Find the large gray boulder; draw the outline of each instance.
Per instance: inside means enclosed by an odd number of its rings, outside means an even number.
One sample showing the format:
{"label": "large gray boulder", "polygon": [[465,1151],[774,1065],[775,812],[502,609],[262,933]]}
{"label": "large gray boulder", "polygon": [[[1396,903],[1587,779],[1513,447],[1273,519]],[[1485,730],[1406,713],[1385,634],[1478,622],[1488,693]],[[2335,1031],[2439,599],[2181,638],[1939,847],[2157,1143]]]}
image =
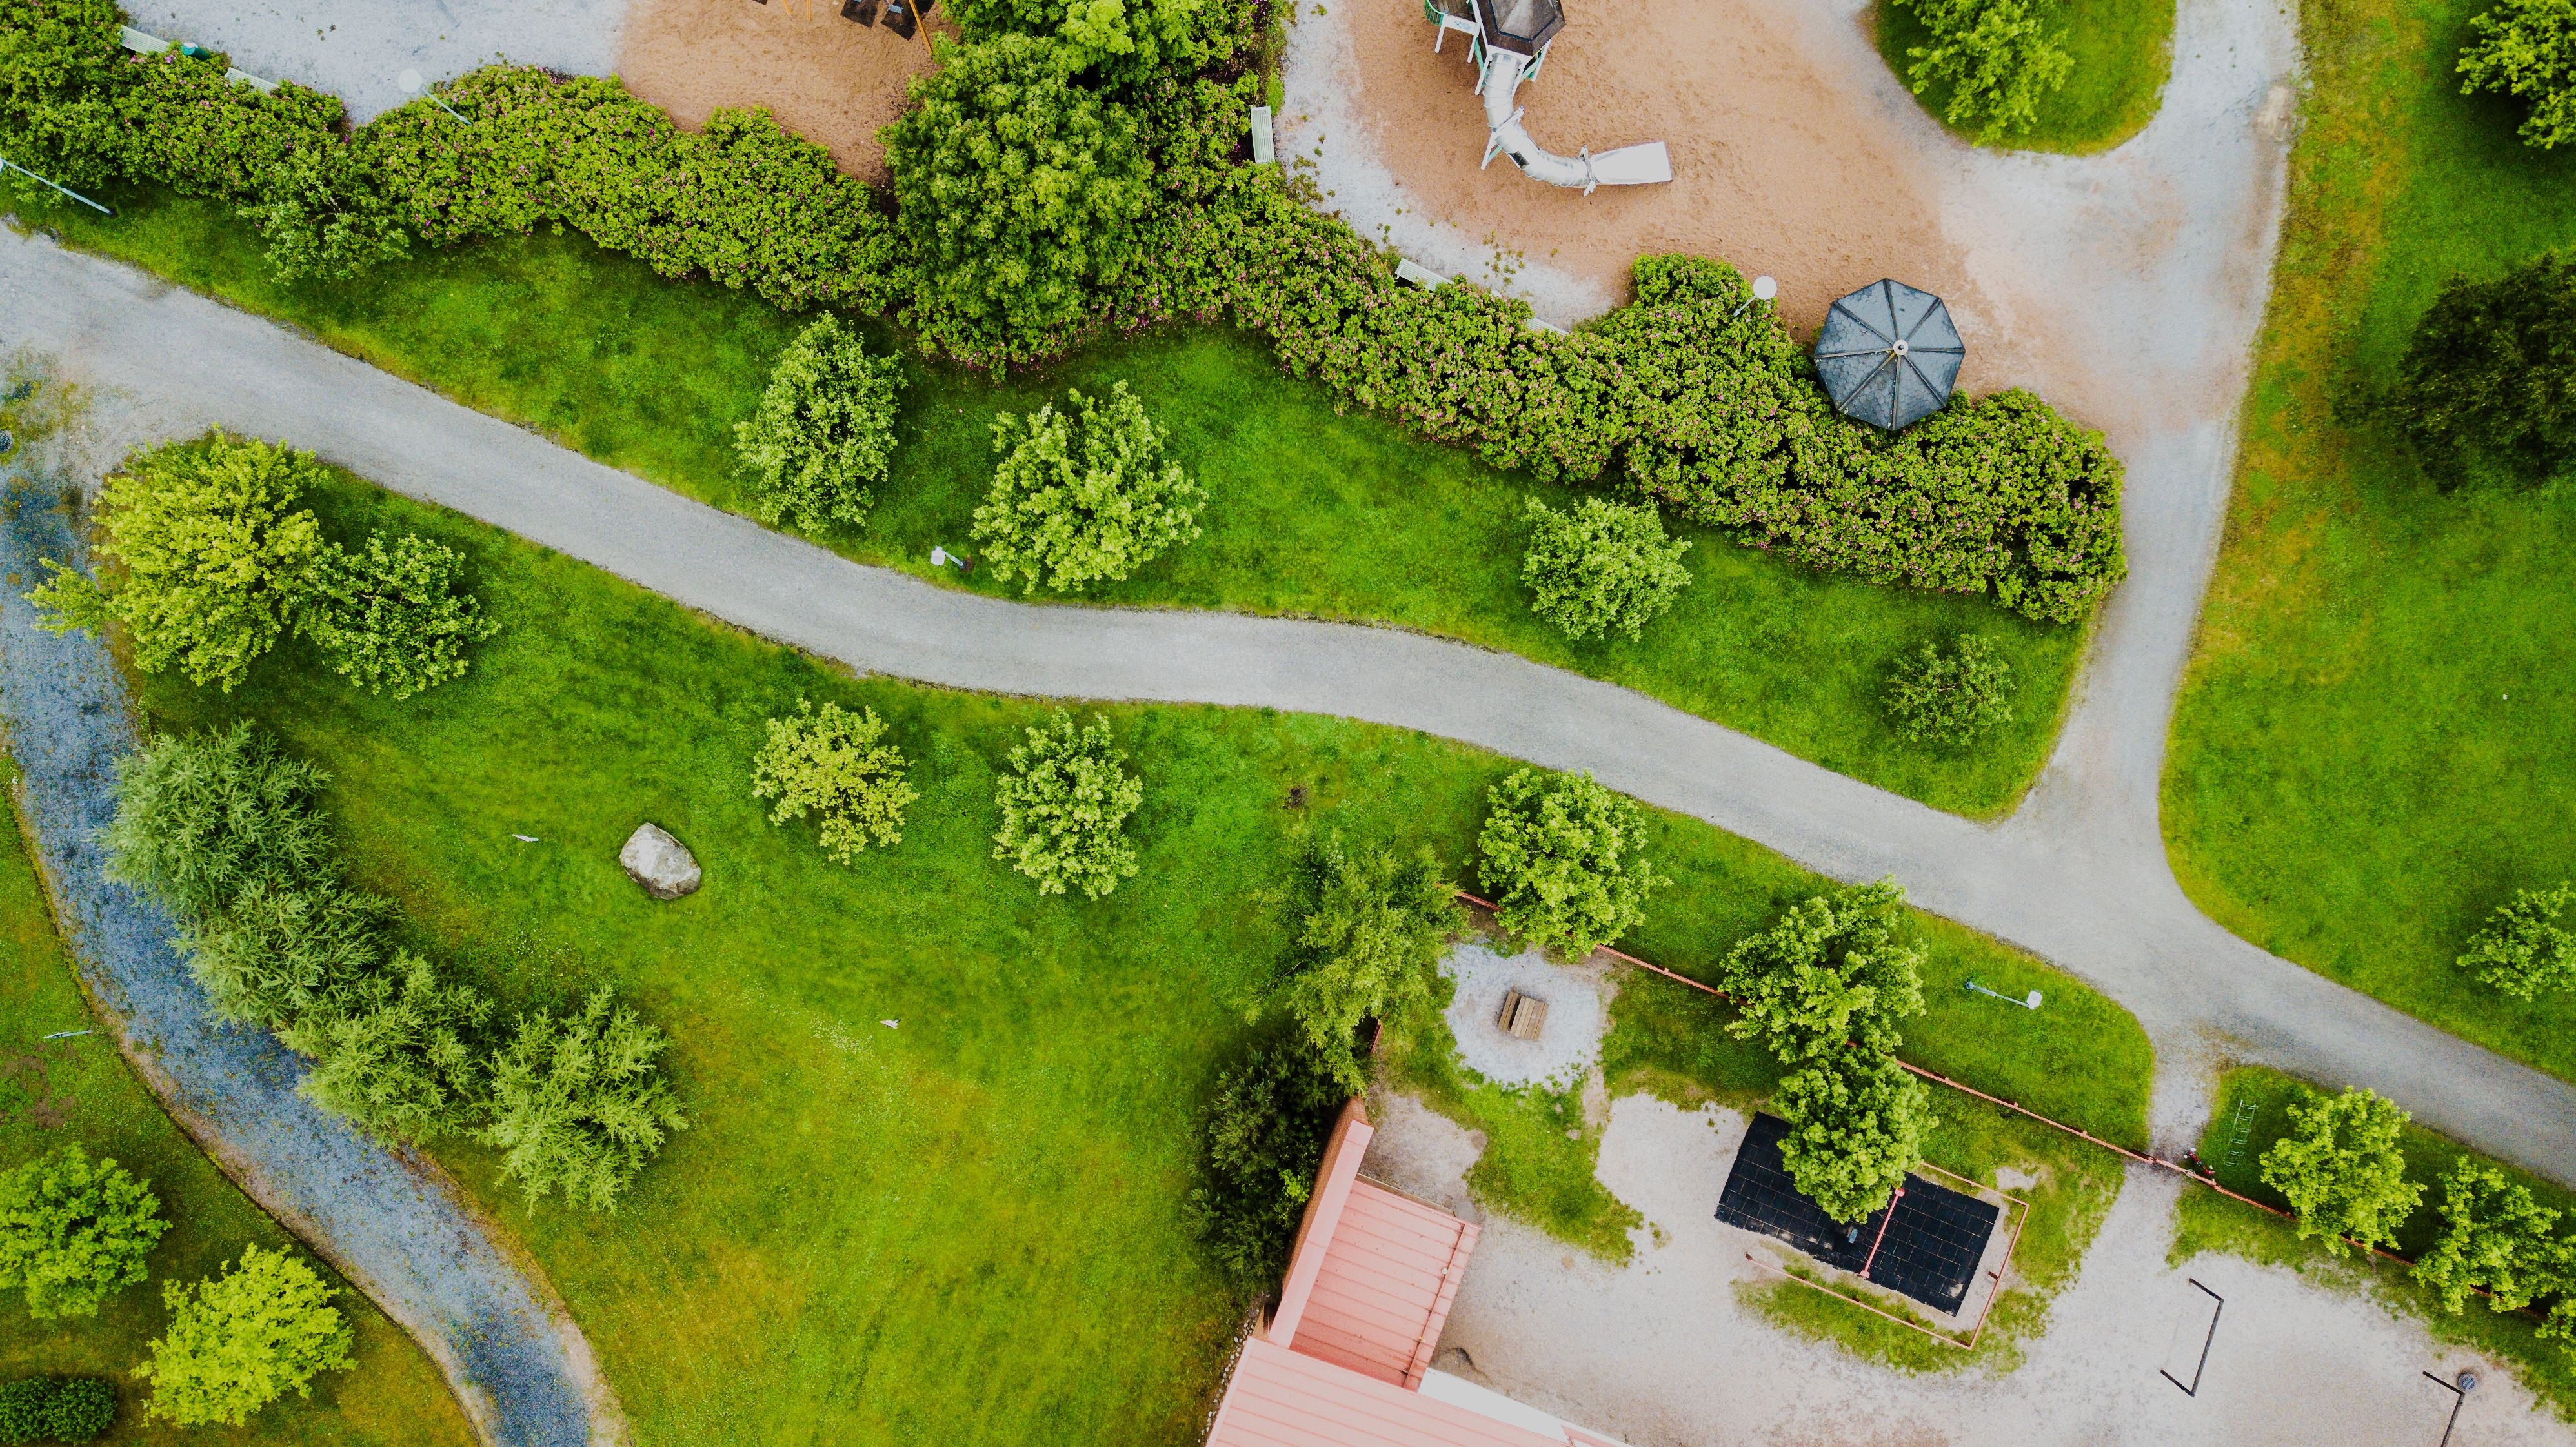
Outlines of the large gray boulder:
{"label": "large gray boulder", "polygon": [[690,851],[668,832],[649,822],[640,825],[624,844],[618,859],[625,872],[657,900],[676,900],[699,889],[703,873]]}

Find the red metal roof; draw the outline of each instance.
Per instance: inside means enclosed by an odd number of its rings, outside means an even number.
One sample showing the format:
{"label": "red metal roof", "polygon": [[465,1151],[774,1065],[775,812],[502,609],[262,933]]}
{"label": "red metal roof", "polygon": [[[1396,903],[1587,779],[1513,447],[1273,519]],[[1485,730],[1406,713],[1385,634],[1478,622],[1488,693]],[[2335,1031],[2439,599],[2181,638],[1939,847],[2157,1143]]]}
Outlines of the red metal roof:
{"label": "red metal roof", "polygon": [[1545,1436],[1276,1345],[1257,1336],[1247,1340],[1206,1447],[1566,1447],[1567,1438]]}
{"label": "red metal roof", "polygon": [[1478,1227],[1365,1179],[1353,1181],[1290,1348],[1401,1387],[1416,1388],[1428,1367],[1478,1233]]}

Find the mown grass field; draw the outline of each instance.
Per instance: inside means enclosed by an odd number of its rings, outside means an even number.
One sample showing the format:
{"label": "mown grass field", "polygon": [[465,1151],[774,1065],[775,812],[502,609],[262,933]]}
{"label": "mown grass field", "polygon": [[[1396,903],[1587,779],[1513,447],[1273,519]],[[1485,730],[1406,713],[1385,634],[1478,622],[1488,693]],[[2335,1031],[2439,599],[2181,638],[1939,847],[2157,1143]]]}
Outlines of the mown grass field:
{"label": "mown grass field", "polygon": [[[933,545],[972,555],[971,516],[991,482],[991,419],[1126,379],[1171,433],[1171,451],[1210,492],[1201,538],[1089,596],[1098,603],[1208,607],[1377,621],[1444,634],[1626,684],[1842,772],[1953,811],[1983,815],[2009,806],[2044,762],[2084,645],[2083,628],[2031,624],[1977,599],[1891,589],[1818,573],[1692,528],[1691,587],[1640,639],[1573,643],[1531,615],[1519,573],[1529,495],[1566,507],[1572,491],[1496,470],[1345,407],[1318,385],[1285,379],[1261,339],[1221,328],[1189,327],[1100,344],[1038,375],[1002,381],[909,359],[893,471],[867,523],[820,539],[849,557],[988,592],[997,586],[928,564]],[[669,280],[574,236],[535,235],[432,251],[353,284],[274,284],[253,233],[225,207],[165,196],[127,195],[114,222],[69,210],[51,219],[70,239],[306,330],[330,345],[483,410],[527,424],[599,459],[723,508],[751,511],[732,453],[733,424],[751,414],[773,358],[802,324],[747,293]],[[1904,741],[1877,701],[1896,658],[1966,631],[1991,636],[2015,672],[2014,722],[1965,752]],[[865,325],[880,345],[903,345],[882,326]]]}
{"label": "mown grass field", "polygon": [[2576,243],[2576,157],[2521,146],[2514,108],[2460,95],[2452,63],[2480,0],[2333,0],[2301,12],[2314,83],[2292,162],[2290,210],[2244,429],[2231,516],[2178,711],[2163,793],[2163,820],[2175,870],[2197,904],[2237,934],[2444,1028],[2563,1076],[2576,1076],[2576,1001],[2560,993],[2523,1005],[2484,989],[2451,963],[2486,915],[2513,892],[2576,877],[2576,488],[2437,492],[2389,430],[2369,421],[2367,399],[2389,385],[2415,323],[2451,274],[2491,277],[2543,250]]}
{"label": "mown grass field", "polygon": [[[2576,1359],[2566,1344],[2537,1337],[2538,1316],[2496,1312],[2474,1297],[2458,1315],[2448,1313],[2436,1295],[2414,1283],[2406,1268],[2387,1262],[2333,1269],[2321,1244],[2298,1239],[2292,1224],[2211,1192],[2194,1189],[2183,1193],[2172,1259],[2177,1264],[2206,1249],[2324,1274],[2367,1288],[2392,1308],[2423,1320],[2436,1337],[2496,1354],[2514,1363],[2521,1380],[2562,1415],[2576,1421]],[[2309,1088],[2276,1070],[2250,1067],[2227,1071],[2199,1149],[2226,1186],[2279,1208],[2288,1204],[2260,1180],[2262,1154],[2291,1129],[2286,1108]],[[2531,1191],[2536,1201],[2561,1213],[2561,1233],[2576,1222],[2576,1194],[2528,1172],[2478,1155],[2428,1130],[2409,1125],[2402,1139],[2407,1178],[2425,1186],[2419,1205],[2400,1230],[2396,1253],[2417,1260],[2443,1233],[2438,1178],[2463,1157],[2496,1167]],[[2240,1104],[2246,1108],[2245,1145],[2231,1157]],[[2347,1248],[2346,1262],[2359,1262]]]}
{"label": "mown grass field", "polygon": [[[416,941],[523,1009],[611,980],[675,1037],[669,1066],[693,1116],[613,1220],[518,1204],[483,1152],[449,1144],[438,1152],[520,1232],[572,1304],[645,1441],[819,1440],[1184,1442],[1194,1439],[1237,1312],[1186,1223],[1198,1105],[1253,1030],[1246,1013],[1280,943],[1258,892],[1279,882],[1301,830],[1326,827],[1465,859],[1501,758],[1397,731],[1305,716],[1185,707],[1103,708],[1149,791],[1131,827],[1144,872],[1102,902],[1046,896],[990,857],[995,769],[1042,705],[844,677],[477,524],[346,481],[315,501],[340,537],[380,525],[431,532],[470,554],[476,588],[506,627],[463,680],[402,704],[353,693],[295,646],[270,657],[229,697],[158,677],[141,688],[156,728],[189,728],[249,716],[336,774],[329,796],[360,881],[401,901]],[[2041,967],[1966,934],[1945,937],[1944,956],[2010,989],[2040,978],[2066,1010],[2004,1020],[1939,980],[1911,1035],[1956,1068],[2115,1129],[2144,1111],[2146,1044],[2133,1021]],[[921,790],[898,845],[833,866],[807,824],[772,827],[748,783],[762,722],[805,697],[877,709]],[[1696,821],[1657,815],[1655,856],[1674,879],[1634,947],[1686,969],[1823,882]],[[678,903],[654,904],[614,864],[624,835],[649,818],[696,850],[707,885]],[[1506,1181],[1498,1204],[1579,1237],[1585,1221],[1532,1202],[1590,1156],[1587,1142],[1538,1157],[1534,1186]],[[1710,1023],[1679,1003],[1654,1026],[1677,1055]],[[2088,1074],[2048,1070],[2049,1059],[2106,1061]]]}
{"label": "mown grass field", "polygon": [[[2040,7],[2051,29],[2062,29],[2074,66],[2063,88],[2042,96],[2033,129],[2003,139],[2000,147],[2083,155],[2108,150],[2135,135],[2155,117],[2171,70],[2171,44],[2175,21],[2175,0],[2044,0]],[[1876,44],[1891,70],[1910,85],[1910,49],[1928,45],[1929,33],[1912,8],[1878,0],[1873,11]],[[1945,115],[1952,87],[1940,82],[1925,89],[1917,98],[1937,120]],[[1972,139],[1974,129],[1950,128]]]}
{"label": "mown grass field", "polygon": [[[62,947],[10,806],[0,802],[0,1170],[11,1169],[62,1144],[79,1144],[92,1158],[111,1157],[151,1184],[171,1225],[150,1256],[152,1280],[114,1295],[96,1316],[34,1320],[17,1291],[0,1293],[0,1381],[38,1373],[104,1376],[117,1380],[121,1401],[116,1424],[101,1442],[113,1444],[240,1444],[293,1442],[321,1447],[468,1447],[476,1440],[438,1370],[405,1333],[352,1290],[335,1302],[357,1328],[356,1368],[317,1378],[310,1400],[290,1396],[256,1414],[246,1426],[182,1429],[143,1418],[148,1385],[127,1376],[168,1322],[158,1294],[162,1279],[195,1281],[215,1274],[247,1245],[285,1249],[293,1239],[236,1188],[167,1117],[104,1033],[45,1043],[41,1035],[98,1027]],[[15,776],[0,754],[0,779]]]}

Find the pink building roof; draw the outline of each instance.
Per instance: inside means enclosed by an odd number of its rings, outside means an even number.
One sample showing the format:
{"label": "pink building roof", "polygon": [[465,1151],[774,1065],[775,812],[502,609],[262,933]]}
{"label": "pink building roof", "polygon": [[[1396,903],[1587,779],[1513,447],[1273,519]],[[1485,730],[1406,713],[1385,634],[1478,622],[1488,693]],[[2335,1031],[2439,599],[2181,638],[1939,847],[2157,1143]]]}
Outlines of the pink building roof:
{"label": "pink building roof", "polygon": [[1565,1436],[1545,1436],[1277,1345],[1256,1335],[1245,1343],[1207,1447],[1568,1447]]}
{"label": "pink building roof", "polygon": [[1366,1180],[1354,1181],[1290,1348],[1401,1387],[1416,1388],[1429,1365],[1479,1228],[1430,1206]]}

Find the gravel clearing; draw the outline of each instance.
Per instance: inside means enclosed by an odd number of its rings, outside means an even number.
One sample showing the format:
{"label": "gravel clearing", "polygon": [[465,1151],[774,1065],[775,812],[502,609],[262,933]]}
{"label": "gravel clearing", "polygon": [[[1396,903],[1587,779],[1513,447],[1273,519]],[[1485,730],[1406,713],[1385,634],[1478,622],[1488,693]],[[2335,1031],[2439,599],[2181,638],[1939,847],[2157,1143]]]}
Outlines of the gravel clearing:
{"label": "gravel clearing", "polygon": [[354,5],[327,0],[124,0],[128,24],[167,39],[192,42],[226,52],[234,65],[255,75],[336,93],[357,125],[409,99],[397,85],[400,72],[414,68],[430,83],[450,79],[498,57],[578,74],[607,75],[614,69],[628,8],[626,0],[542,0],[515,4],[492,0],[430,0],[426,3]]}
{"label": "gravel clearing", "polygon": [[[2440,1438],[2453,1394],[2420,1375],[2475,1370],[2483,1383],[2460,1417],[2456,1447],[2576,1442],[2576,1432],[2541,1409],[2503,1363],[2433,1340],[2420,1323],[2396,1318],[2361,1292],[2230,1257],[2203,1255],[2176,1268],[2165,1264],[2182,1180],[2134,1166],[2077,1278],[2054,1300],[2045,1335],[2025,1343],[2026,1363],[2007,1375],[1908,1376],[1768,1324],[1738,1290],[1772,1278],[1742,1260],[1752,1237],[1712,1217],[1744,1121],[1715,1105],[1690,1112],[1642,1094],[1616,1100],[1600,1151],[1599,1180],[1646,1216],[1630,1265],[1611,1266],[1505,1217],[1488,1217],[1442,1337],[1437,1366],[1641,1447],[1840,1447],[1844,1444],[2005,1444],[2176,1447],[2254,1444],[2425,1447]],[[1462,1128],[1398,1097],[1370,1148],[1368,1172],[1436,1203],[1464,1197],[1463,1175],[1482,1147]],[[2211,1316],[2194,1277],[2227,1300],[2198,1397],[2187,1397],[2158,1375],[2164,1368],[2189,1381]]]}
{"label": "gravel clearing", "polygon": [[[1455,946],[1440,966],[1456,987],[1445,1015],[1457,1044],[1458,1057],[1488,1081],[1504,1085],[1540,1084],[1559,1092],[1580,1083],[1597,1063],[1610,998],[1616,993],[1603,967],[1588,962],[1572,966],[1553,963],[1534,950],[1506,957],[1472,941]],[[1540,1039],[1528,1041],[1504,1033],[1497,1020],[1506,992],[1515,989],[1548,1005]]]}
{"label": "gravel clearing", "polygon": [[516,1254],[433,1164],[372,1142],[294,1093],[305,1067],[267,1032],[213,1025],[202,993],[168,943],[175,925],[159,907],[105,877],[106,857],[90,841],[113,816],[113,760],[136,747],[137,730],[112,657],[94,635],[42,633],[21,591],[45,575],[39,559],[78,556],[59,482],[11,469],[0,481],[0,717],[20,772],[18,799],[83,980],[125,1049],[173,1115],[248,1193],[401,1323],[441,1365],[484,1441],[509,1447],[574,1447],[622,1440],[614,1401],[599,1382],[587,1343],[548,1287],[526,1275]]}

